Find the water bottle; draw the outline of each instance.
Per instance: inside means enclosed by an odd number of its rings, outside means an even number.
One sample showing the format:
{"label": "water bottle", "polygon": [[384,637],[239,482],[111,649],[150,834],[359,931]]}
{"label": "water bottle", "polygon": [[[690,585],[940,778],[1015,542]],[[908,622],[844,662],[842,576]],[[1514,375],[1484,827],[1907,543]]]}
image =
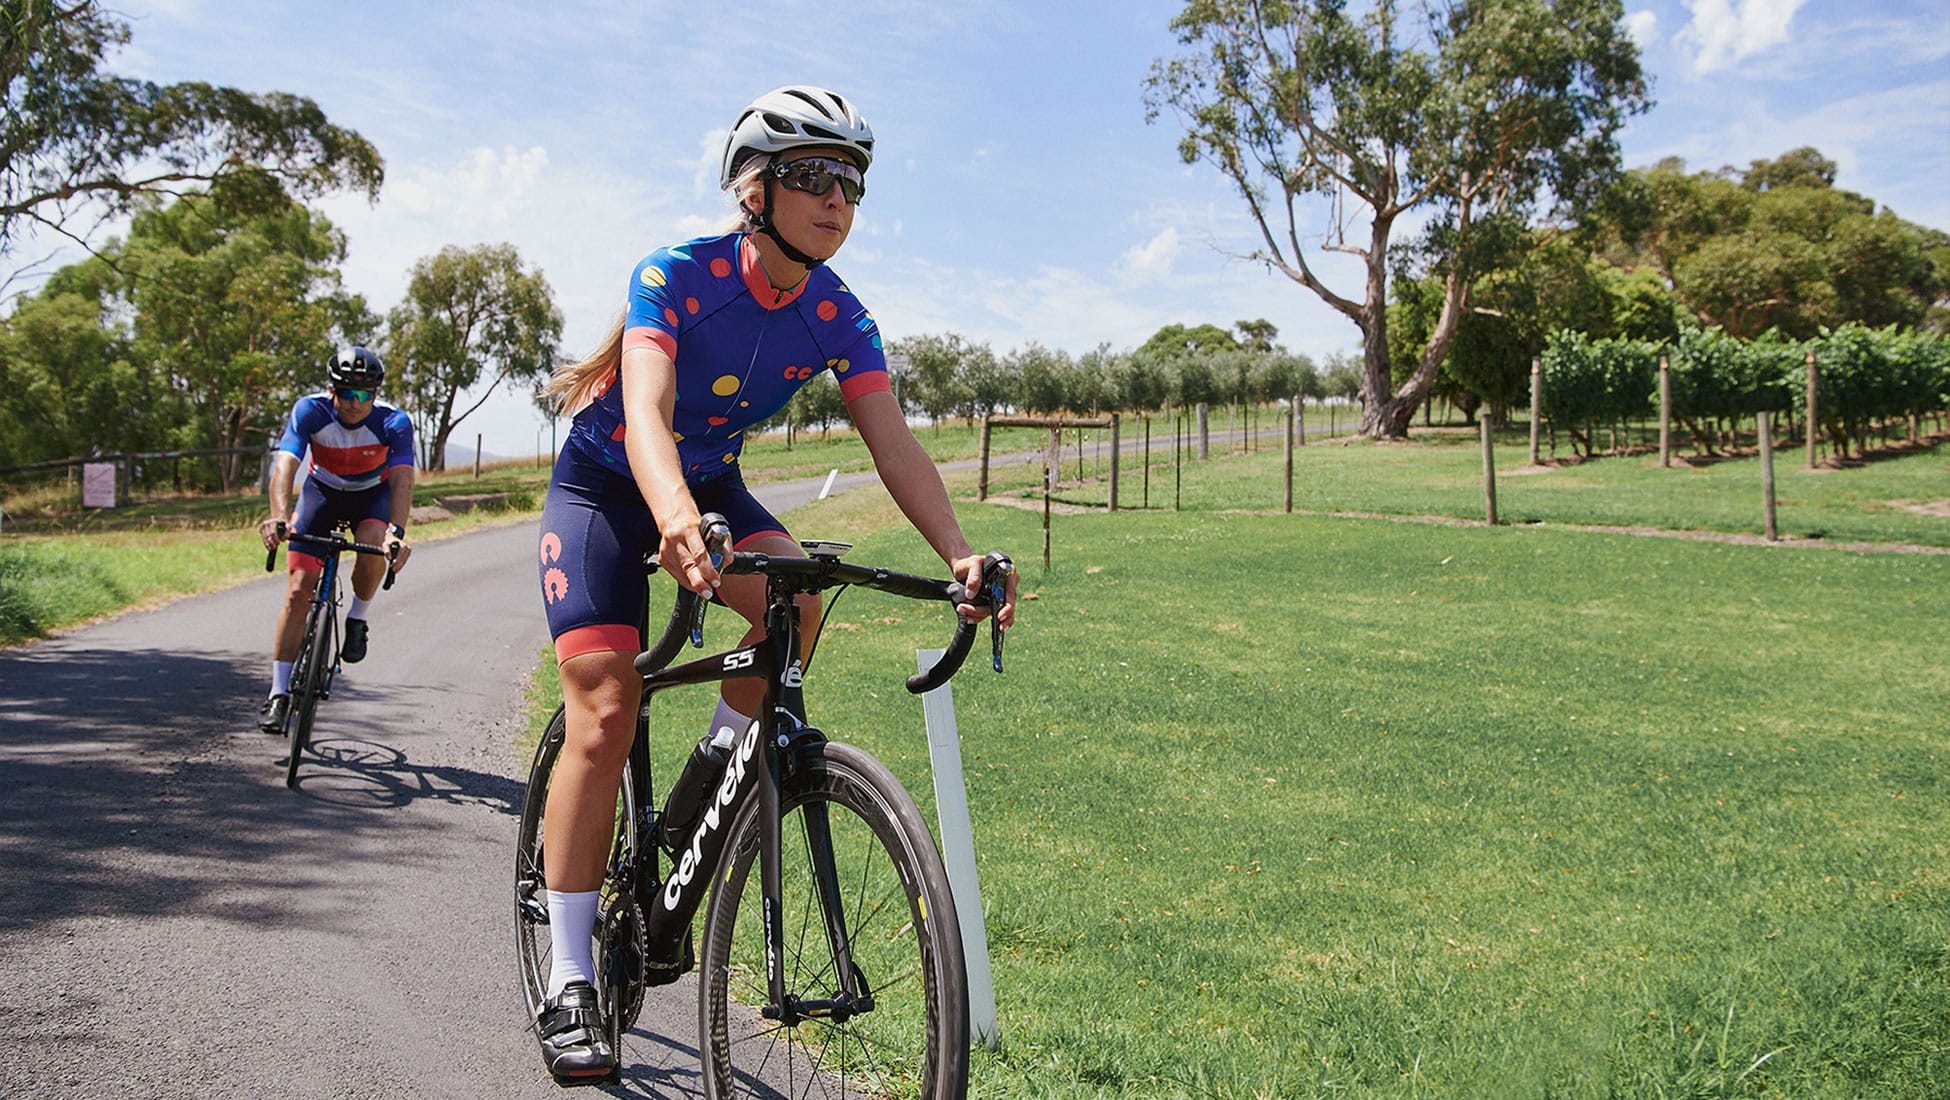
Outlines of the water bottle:
{"label": "water bottle", "polygon": [[715,795],[731,755],[736,733],[728,725],[719,729],[716,736],[700,739],[690,755],[681,774],[670,790],[658,824],[657,839],[660,846],[672,853],[680,851],[688,844],[701,818],[707,801]]}

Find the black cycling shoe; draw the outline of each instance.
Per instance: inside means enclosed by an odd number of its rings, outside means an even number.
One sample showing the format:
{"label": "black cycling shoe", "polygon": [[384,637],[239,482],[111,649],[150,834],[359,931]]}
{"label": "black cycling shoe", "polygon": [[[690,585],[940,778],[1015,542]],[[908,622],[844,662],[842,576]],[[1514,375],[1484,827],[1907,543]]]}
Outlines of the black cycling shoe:
{"label": "black cycling shoe", "polygon": [[364,619],[346,618],[345,623],[345,637],[340,652],[341,659],[346,663],[358,663],[366,656],[368,645],[368,624]]}
{"label": "black cycling shoe", "polygon": [[570,982],[558,995],[547,1001],[537,1020],[537,1033],[548,1072],[557,1084],[566,1086],[620,1082],[620,1071],[616,1052],[612,1049],[594,988],[587,982]]}
{"label": "black cycling shoe", "polygon": [[271,734],[279,734],[283,732],[290,701],[289,694],[279,693],[267,697],[261,705],[259,715],[259,729],[263,732]]}

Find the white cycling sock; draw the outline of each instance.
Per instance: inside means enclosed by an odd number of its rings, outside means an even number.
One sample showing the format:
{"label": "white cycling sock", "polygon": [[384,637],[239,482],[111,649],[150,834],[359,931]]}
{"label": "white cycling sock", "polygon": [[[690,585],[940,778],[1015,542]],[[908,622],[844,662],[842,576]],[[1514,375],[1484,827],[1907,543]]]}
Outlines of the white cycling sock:
{"label": "white cycling sock", "polygon": [[290,682],[293,668],[295,661],[275,661],[270,695],[289,694]]}
{"label": "white cycling sock", "polygon": [[564,892],[549,890],[547,894],[552,952],[552,964],[546,996],[553,998],[571,981],[594,982],[592,935],[597,914],[598,891]]}
{"label": "white cycling sock", "polygon": [[707,733],[712,740],[713,745],[720,748],[728,748],[748,729],[753,718],[735,710],[721,696]]}
{"label": "white cycling sock", "polygon": [[355,593],[346,614],[348,619],[365,619],[368,602],[365,598],[358,597]]}

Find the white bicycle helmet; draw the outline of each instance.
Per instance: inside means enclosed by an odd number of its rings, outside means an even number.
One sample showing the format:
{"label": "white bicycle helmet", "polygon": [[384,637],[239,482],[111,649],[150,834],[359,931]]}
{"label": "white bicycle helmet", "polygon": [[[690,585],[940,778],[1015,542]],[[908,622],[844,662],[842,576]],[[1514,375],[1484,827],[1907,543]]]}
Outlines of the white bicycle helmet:
{"label": "white bicycle helmet", "polygon": [[789,85],[761,95],[741,112],[728,137],[721,161],[720,189],[730,188],[739,171],[750,158],[810,146],[836,147],[854,156],[863,172],[870,166],[874,141],[872,131],[858,110],[848,101],[832,91],[809,85]]}

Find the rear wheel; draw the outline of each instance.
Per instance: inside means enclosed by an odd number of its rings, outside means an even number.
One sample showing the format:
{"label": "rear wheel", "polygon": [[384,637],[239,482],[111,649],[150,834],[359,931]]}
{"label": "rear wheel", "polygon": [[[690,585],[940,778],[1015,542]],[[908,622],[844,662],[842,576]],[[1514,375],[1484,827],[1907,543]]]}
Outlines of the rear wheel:
{"label": "rear wheel", "polygon": [[329,628],[332,617],[323,605],[314,603],[311,608],[298,657],[293,668],[291,710],[287,720],[287,757],[285,763],[285,784],[289,789],[296,786],[300,759],[309,742],[309,735],[318,699],[324,687],[325,669],[331,659]]}
{"label": "rear wheel", "polygon": [[[786,994],[805,1017],[787,1025],[768,995],[762,893],[757,858],[760,845],[759,799],[751,799],[735,823],[706,916],[700,990],[700,1051],[706,1096],[961,1098],[966,1092],[968,1048],[967,1000],[960,934],[943,865],[930,832],[910,797],[884,765],[851,746],[829,743],[804,758],[782,793],[781,923]],[[829,835],[839,912],[830,914],[818,888],[814,850],[822,830]],[[842,927],[851,958],[851,982],[843,982],[828,921]]]}

